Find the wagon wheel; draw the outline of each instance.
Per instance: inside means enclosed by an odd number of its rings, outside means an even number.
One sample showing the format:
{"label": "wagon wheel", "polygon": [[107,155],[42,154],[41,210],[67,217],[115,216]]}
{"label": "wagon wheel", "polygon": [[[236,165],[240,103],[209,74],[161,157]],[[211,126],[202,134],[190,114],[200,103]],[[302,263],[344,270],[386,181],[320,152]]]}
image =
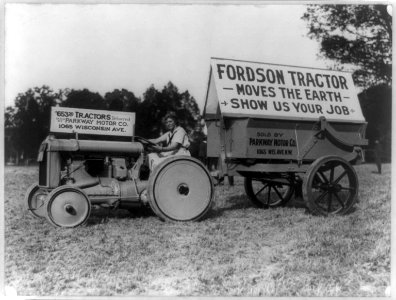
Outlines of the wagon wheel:
{"label": "wagon wheel", "polygon": [[81,189],[68,186],[62,186],[53,190],[49,195],[49,199],[47,205],[47,218],[50,223],[58,227],[64,227],[69,228],[76,227],[85,223],[90,215],[91,205],[87,195]]}
{"label": "wagon wheel", "polygon": [[159,218],[163,220],[178,221],[196,221],[202,218],[210,210],[214,196],[214,189],[210,174],[202,163],[196,159],[186,156],[174,156],[165,160],[155,168],[150,176],[148,186],[148,198],[150,206]]}
{"label": "wagon wheel", "polygon": [[26,193],[25,200],[25,204],[27,204],[27,208],[28,210],[34,217],[39,218],[44,218],[46,217],[45,202],[47,198],[48,194],[45,190],[41,189],[38,185],[38,183],[33,183],[28,189]]}
{"label": "wagon wheel", "polygon": [[356,172],[349,162],[342,158],[335,156],[326,156],[316,160],[307,171],[303,183],[303,193],[306,204],[311,212],[317,215],[346,214],[353,206],[357,202],[358,188],[358,180]]}
{"label": "wagon wheel", "polygon": [[265,208],[282,206],[286,204],[291,198],[293,194],[294,190],[294,186],[289,179],[283,179],[281,178],[277,179],[255,178],[245,177],[244,183],[245,191],[248,197],[254,205],[260,208]]}

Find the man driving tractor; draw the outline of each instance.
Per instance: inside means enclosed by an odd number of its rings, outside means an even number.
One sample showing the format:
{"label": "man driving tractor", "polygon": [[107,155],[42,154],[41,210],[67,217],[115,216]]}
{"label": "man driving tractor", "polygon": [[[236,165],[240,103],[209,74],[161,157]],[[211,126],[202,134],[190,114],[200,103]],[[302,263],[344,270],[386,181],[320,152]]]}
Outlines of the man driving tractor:
{"label": "man driving tractor", "polygon": [[[168,131],[166,133],[155,139],[148,140],[156,145],[150,147],[157,152],[149,153],[148,157],[150,170],[152,170],[161,162],[170,156],[181,155],[185,155],[190,156],[190,152],[188,150],[190,143],[186,132],[180,125],[179,127],[178,121],[174,112],[170,112],[165,115],[164,119],[165,125]],[[164,143],[166,146],[160,146],[159,143]]]}

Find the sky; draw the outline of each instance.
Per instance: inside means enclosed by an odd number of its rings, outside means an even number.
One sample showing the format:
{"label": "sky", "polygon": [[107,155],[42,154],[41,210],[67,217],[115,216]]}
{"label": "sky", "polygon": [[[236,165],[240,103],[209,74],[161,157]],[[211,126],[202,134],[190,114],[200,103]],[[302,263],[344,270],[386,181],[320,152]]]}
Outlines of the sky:
{"label": "sky", "polygon": [[319,46],[318,42],[307,37],[307,23],[300,19],[305,10],[305,5],[249,5],[191,4],[187,5],[165,4],[102,4],[88,5],[66,4],[27,4],[7,3],[5,10],[5,106],[13,105],[17,95],[37,86],[47,85],[55,90],[69,88],[76,90],[86,88],[93,92],[99,92],[103,97],[106,92],[124,88],[132,92],[138,97],[142,97],[146,89],[153,85],[160,91],[170,80],[183,93],[186,89],[195,98],[202,112],[205,99],[210,67],[210,58],[214,57],[319,68],[326,68],[331,64],[317,57]]}

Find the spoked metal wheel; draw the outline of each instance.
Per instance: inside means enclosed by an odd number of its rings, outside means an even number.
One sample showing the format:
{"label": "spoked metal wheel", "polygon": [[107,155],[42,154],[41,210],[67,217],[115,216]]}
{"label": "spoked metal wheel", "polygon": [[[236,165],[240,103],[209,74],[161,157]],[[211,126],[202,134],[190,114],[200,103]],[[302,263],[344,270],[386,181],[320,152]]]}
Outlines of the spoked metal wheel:
{"label": "spoked metal wheel", "polygon": [[79,226],[85,223],[90,215],[91,205],[87,195],[81,189],[68,186],[62,186],[55,189],[50,193],[47,205],[47,218],[49,222],[55,226],[70,228]]}
{"label": "spoked metal wheel", "polygon": [[196,221],[202,218],[210,209],[214,196],[214,190],[212,181],[209,173],[203,164],[199,161],[193,158],[186,156],[175,156],[167,159],[155,168],[149,178],[148,189],[149,203],[154,212],[163,220],[178,221]]}
{"label": "spoked metal wheel", "polygon": [[290,200],[293,194],[294,190],[294,186],[290,180],[285,178],[257,178],[245,177],[244,184],[245,190],[248,197],[256,207],[263,208],[276,207],[284,205]]}
{"label": "spoked metal wheel", "polygon": [[303,195],[307,206],[312,213],[318,215],[343,214],[347,214],[357,201],[358,189],[358,180],[356,172],[349,162],[337,156],[327,156],[317,159],[308,169],[303,182]]}
{"label": "spoked metal wheel", "polygon": [[27,208],[32,215],[37,218],[45,218],[47,214],[45,209],[46,207],[45,202],[49,193],[45,190],[41,189],[38,185],[38,183],[35,183],[29,187],[26,193],[25,200],[25,202],[27,206]]}

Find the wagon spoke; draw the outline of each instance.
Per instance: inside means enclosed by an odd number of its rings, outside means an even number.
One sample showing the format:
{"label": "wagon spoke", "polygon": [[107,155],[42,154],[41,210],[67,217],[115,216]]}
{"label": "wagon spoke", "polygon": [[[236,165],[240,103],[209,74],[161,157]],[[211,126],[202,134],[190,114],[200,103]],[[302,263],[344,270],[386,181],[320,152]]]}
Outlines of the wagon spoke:
{"label": "wagon spoke", "polygon": [[271,192],[271,185],[267,185],[269,186],[268,191],[267,205],[269,205],[271,194],[270,196]]}
{"label": "wagon spoke", "polygon": [[328,193],[328,206],[327,208],[328,212],[331,212],[332,196],[332,193]]}
{"label": "wagon spoke", "polygon": [[354,187],[341,187],[342,191],[343,190],[351,191],[352,192],[356,190]]}
{"label": "wagon spoke", "polygon": [[320,171],[320,172],[317,173],[315,177],[319,178],[319,182],[320,181],[323,183],[327,183],[329,182],[327,178],[324,174],[324,173]]}
{"label": "wagon spoke", "polygon": [[262,192],[268,185],[269,184],[265,184],[256,194],[255,192],[255,196],[256,196]]}
{"label": "wagon spoke", "polygon": [[345,206],[343,202],[339,197],[337,193],[334,193],[336,199],[341,205],[343,209]]}
{"label": "wagon spoke", "polygon": [[333,166],[330,171],[330,182],[333,182],[334,180],[334,174],[335,166]]}
{"label": "wagon spoke", "polygon": [[275,186],[273,187],[276,193],[280,199],[284,200],[283,196],[282,196],[276,187]]}
{"label": "wagon spoke", "polygon": [[326,191],[325,192],[321,194],[318,198],[315,199],[315,203],[316,203],[324,198],[324,197],[330,192]]}
{"label": "wagon spoke", "polygon": [[338,183],[347,173],[347,172],[345,169],[344,171],[334,182],[334,184],[338,184]]}

